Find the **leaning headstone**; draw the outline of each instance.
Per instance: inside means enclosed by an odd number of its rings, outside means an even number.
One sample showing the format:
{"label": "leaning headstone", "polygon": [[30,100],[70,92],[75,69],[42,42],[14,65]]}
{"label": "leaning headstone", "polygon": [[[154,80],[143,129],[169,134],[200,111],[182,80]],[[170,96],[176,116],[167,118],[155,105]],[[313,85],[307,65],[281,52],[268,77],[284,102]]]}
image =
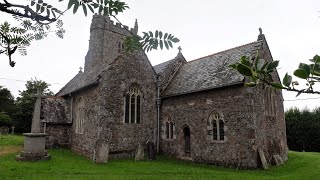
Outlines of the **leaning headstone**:
{"label": "leaning headstone", "polygon": [[96,152],[95,162],[98,164],[102,164],[107,163],[108,159],[109,152],[109,148],[108,144],[104,141],[101,141],[96,144],[96,150],[95,154]]}
{"label": "leaning headstone", "polygon": [[147,144],[147,151],[148,159],[151,160],[156,160],[156,154],[155,150],[154,143],[150,141],[148,141]]}
{"label": "leaning headstone", "polygon": [[3,126],[5,127],[2,127],[2,133],[0,134],[4,135],[7,135],[9,132],[9,128],[7,126]]}
{"label": "leaning headstone", "polygon": [[140,145],[139,145],[136,151],[135,157],[135,161],[139,161],[144,159],[144,150],[142,146]]}
{"label": "leaning headstone", "polygon": [[14,132],[15,127],[13,125],[11,128],[11,134],[15,134],[15,130]]}
{"label": "leaning headstone", "polygon": [[39,88],[36,95],[34,96],[37,98],[36,101],[33,114],[32,124],[31,129],[31,133],[24,133],[23,135],[25,136],[24,143],[24,149],[21,153],[21,154],[16,156],[16,160],[21,161],[30,161],[47,160],[51,159],[51,155],[46,153],[48,152],[45,149],[45,145],[46,135],[48,135],[42,132],[41,131],[41,123],[40,119],[41,105],[41,99],[43,96],[41,92]]}
{"label": "leaning headstone", "polygon": [[278,155],[274,155],[273,157],[275,164],[279,166],[279,165],[283,164],[283,161],[281,157],[279,156],[281,155],[276,154]]}
{"label": "leaning headstone", "polygon": [[260,148],[258,148],[258,152],[261,162],[263,169],[268,169],[268,164],[265,157],[263,150]]}

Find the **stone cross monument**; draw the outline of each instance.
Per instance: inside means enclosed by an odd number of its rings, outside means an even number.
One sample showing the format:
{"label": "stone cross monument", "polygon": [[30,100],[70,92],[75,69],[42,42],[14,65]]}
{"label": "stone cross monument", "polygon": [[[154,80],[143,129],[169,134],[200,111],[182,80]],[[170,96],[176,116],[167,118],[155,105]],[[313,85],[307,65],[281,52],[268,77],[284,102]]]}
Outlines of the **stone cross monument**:
{"label": "stone cross monument", "polygon": [[45,150],[45,146],[46,134],[42,132],[41,131],[41,122],[40,118],[41,108],[41,98],[44,97],[41,93],[41,89],[37,89],[37,93],[33,96],[37,98],[35,104],[33,116],[31,129],[31,133],[24,133],[25,138],[24,143],[24,149],[21,153],[20,155],[17,155],[16,160],[21,161],[32,161],[43,160],[47,160],[51,159],[51,155],[46,153],[48,152]]}

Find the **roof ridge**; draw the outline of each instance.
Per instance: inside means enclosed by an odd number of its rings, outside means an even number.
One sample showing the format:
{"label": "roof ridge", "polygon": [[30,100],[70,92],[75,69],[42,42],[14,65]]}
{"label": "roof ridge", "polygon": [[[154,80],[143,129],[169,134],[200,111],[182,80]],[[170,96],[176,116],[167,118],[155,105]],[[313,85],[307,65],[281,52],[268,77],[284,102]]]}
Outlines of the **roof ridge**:
{"label": "roof ridge", "polygon": [[262,41],[260,40],[256,40],[258,41],[255,41],[248,43],[238,46],[231,48],[221,51],[205,56],[186,62],[189,63],[200,60],[204,58],[219,54],[229,51],[242,47],[252,44],[257,43]]}

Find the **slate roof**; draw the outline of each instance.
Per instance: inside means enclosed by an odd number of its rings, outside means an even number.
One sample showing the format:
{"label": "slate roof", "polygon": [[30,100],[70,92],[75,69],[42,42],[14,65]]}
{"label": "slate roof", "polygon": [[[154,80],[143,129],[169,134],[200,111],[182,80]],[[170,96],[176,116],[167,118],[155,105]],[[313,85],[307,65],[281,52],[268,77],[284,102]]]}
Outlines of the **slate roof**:
{"label": "slate roof", "polygon": [[83,88],[97,84],[98,84],[99,80],[99,76],[101,73],[101,71],[83,71],[85,72],[80,72],[63,87],[56,95],[57,96],[64,96],[70,93],[83,89]]}
{"label": "slate roof", "polygon": [[176,60],[174,59],[167,61],[157,65],[153,66],[154,69],[157,74],[161,74],[168,66],[169,65]]}
{"label": "slate roof", "polygon": [[[244,76],[227,66],[234,63],[239,61],[241,56],[247,56],[254,57],[257,51],[261,44],[261,41],[256,41],[251,43],[230,49],[214,54],[207,56],[185,63],[178,71],[175,76],[167,87],[160,96],[165,97],[178,95],[222,87],[237,84],[243,83]],[[164,63],[156,69],[161,70],[166,63]]]}

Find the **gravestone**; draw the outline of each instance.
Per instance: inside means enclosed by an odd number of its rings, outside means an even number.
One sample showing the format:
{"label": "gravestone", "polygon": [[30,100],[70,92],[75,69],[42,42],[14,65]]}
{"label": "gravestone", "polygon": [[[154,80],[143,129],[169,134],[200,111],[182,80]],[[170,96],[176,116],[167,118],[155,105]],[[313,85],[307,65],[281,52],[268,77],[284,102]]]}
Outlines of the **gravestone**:
{"label": "gravestone", "polygon": [[258,148],[258,152],[261,162],[263,169],[268,169],[268,164],[265,157],[263,150],[260,148]]}
{"label": "gravestone", "polygon": [[37,89],[37,94],[34,96],[37,98],[35,104],[33,115],[31,130],[31,133],[24,133],[23,135],[25,136],[24,143],[24,149],[21,153],[21,154],[16,156],[16,160],[21,161],[32,161],[43,160],[47,160],[51,159],[51,155],[46,153],[48,152],[45,150],[45,146],[46,134],[41,132],[41,122],[40,118],[41,106],[41,99],[43,96],[41,93],[40,89]]}
{"label": "gravestone", "polygon": [[15,134],[14,130],[15,128],[13,125],[11,128],[11,134]]}
{"label": "gravestone", "polygon": [[148,159],[151,160],[156,160],[156,154],[155,150],[154,143],[150,141],[148,141],[147,144],[147,151]]}
{"label": "gravestone", "polygon": [[108,144],[105,141],[101,140],[103,141],[98,141],[96,145],[96,153],[95,162],[98,164],[102,164],[107,163],[108,159],[109,152],[109,148]]}
{"label": "gravestone", "polygon": [[144,159],[144,148],[140,145],[139,145],[136,151],[135,157],[135,161],[139,161]]}
{"label": "gravestone", "polygon": [[7,135],[9,132],[9,128],[6,126],[2,126],[4,127],[0,127],[0,134],[5,135]]}

